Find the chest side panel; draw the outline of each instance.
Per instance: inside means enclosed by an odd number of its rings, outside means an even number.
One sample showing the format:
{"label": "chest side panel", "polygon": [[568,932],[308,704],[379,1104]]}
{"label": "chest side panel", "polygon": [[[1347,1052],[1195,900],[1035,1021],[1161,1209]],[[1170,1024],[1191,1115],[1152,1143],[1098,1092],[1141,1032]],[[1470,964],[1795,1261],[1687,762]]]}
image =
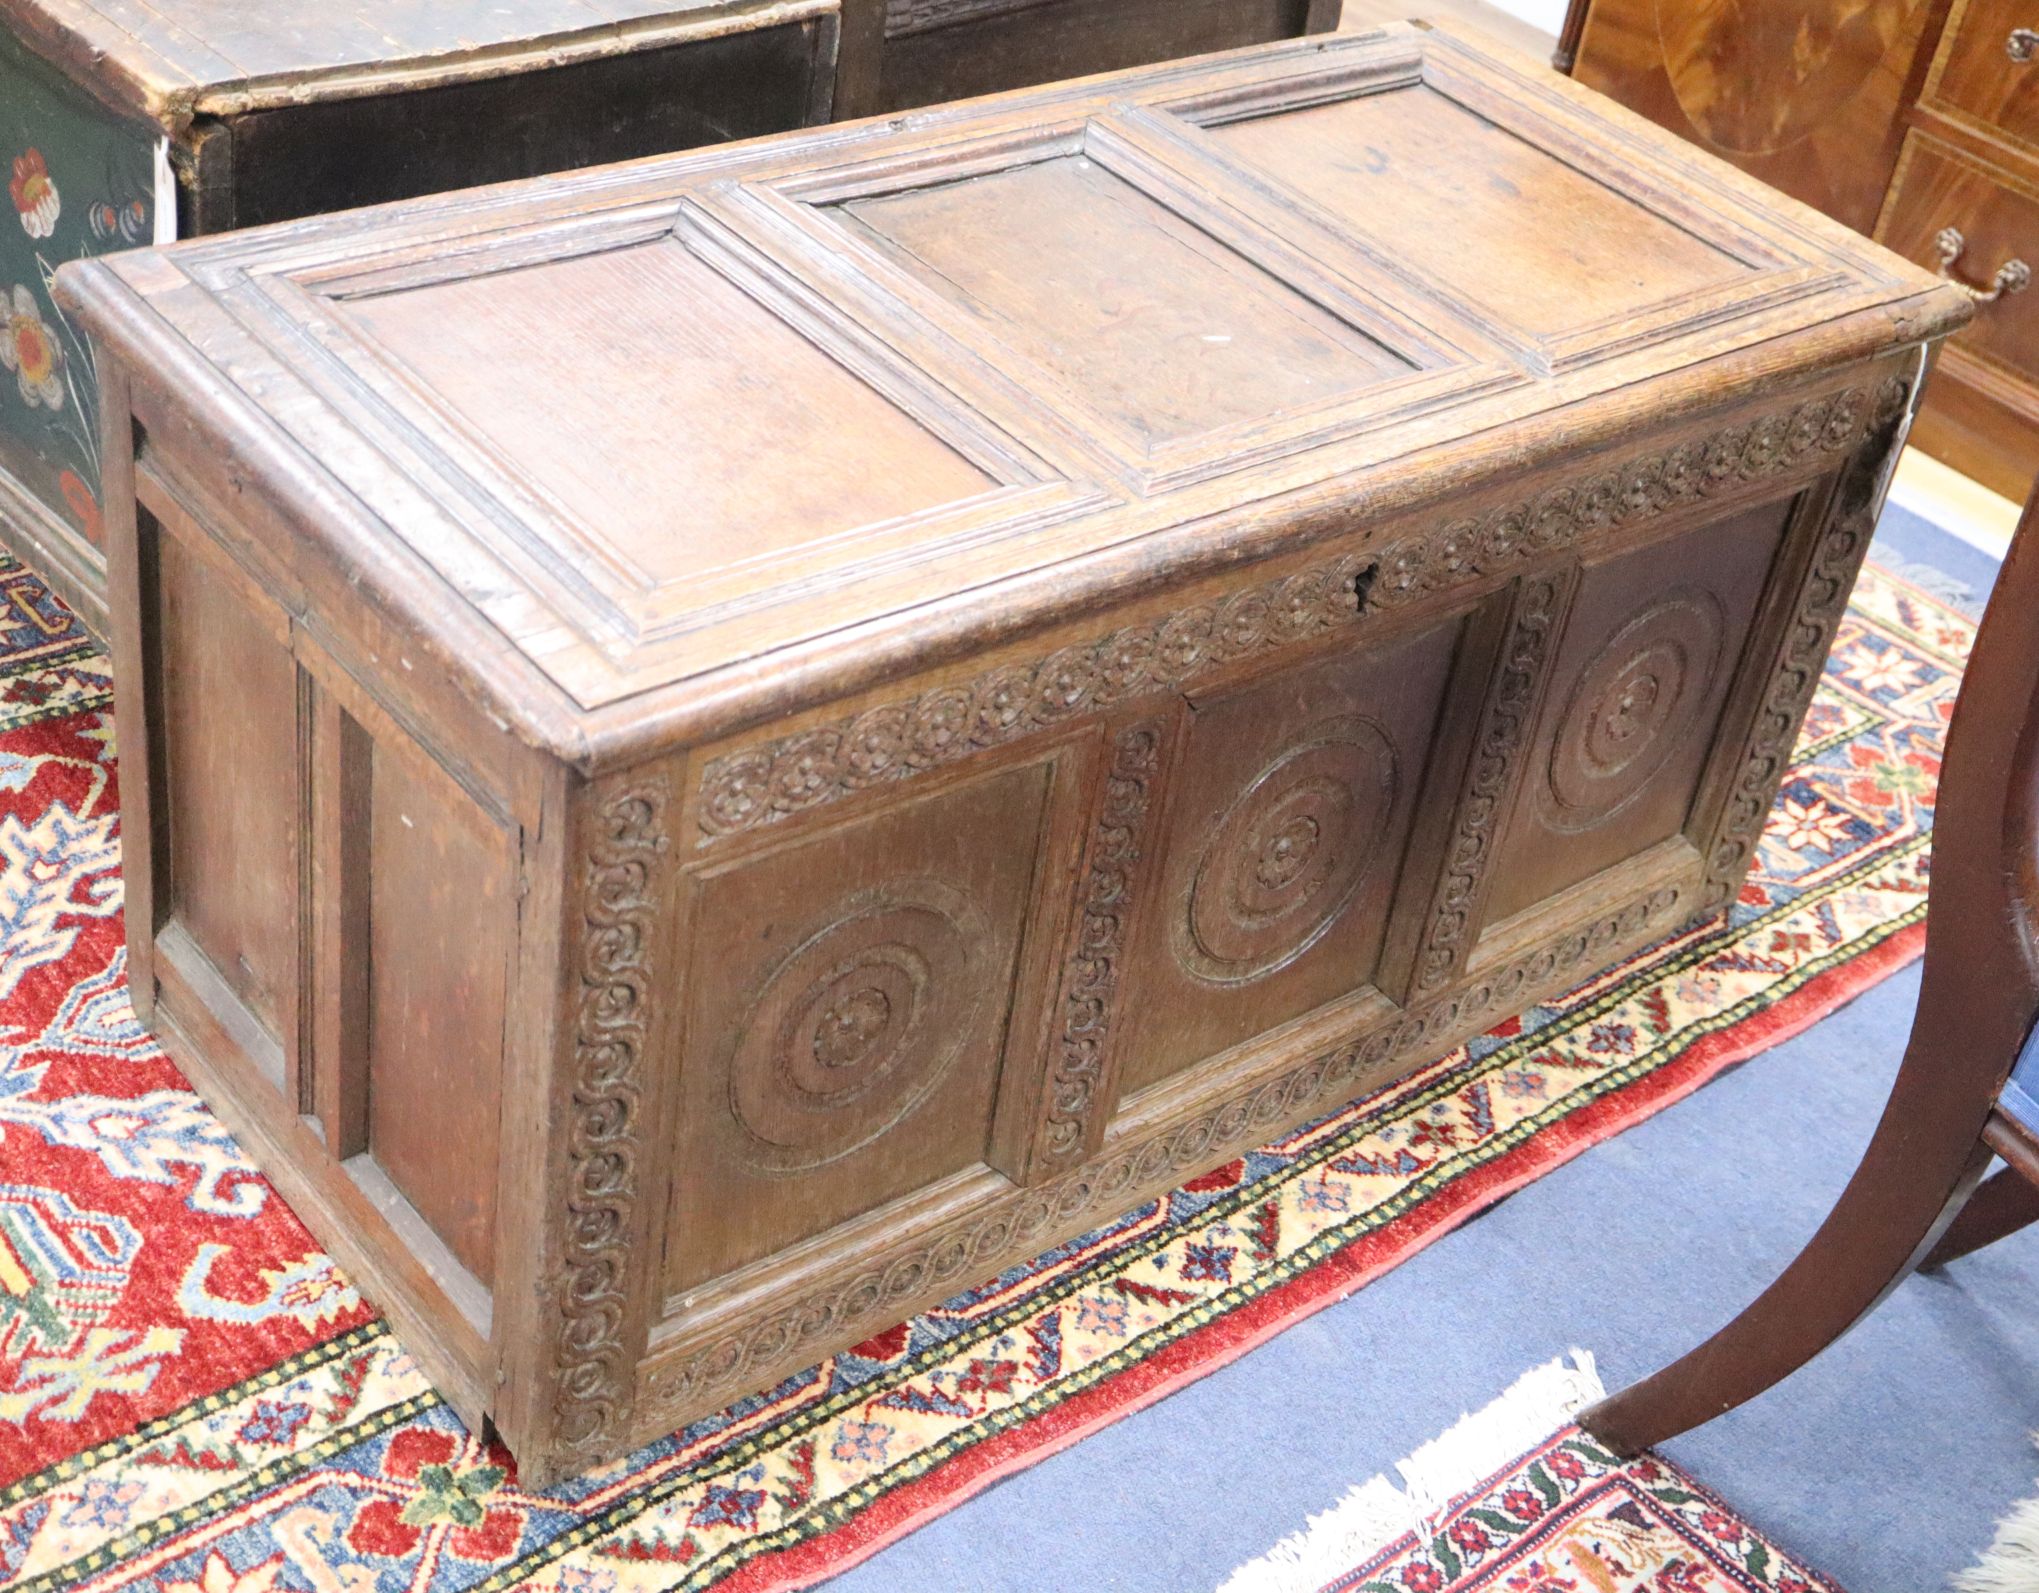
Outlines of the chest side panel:
{"label": "chest side panel", "polygon": [[98,588],[98,608],[104,606],[98,384],[82,331],[69,321],[50,291],[53,272],[72,261],[148,244],[158,239],[155,151],[161,135],[148,124],[121,119],[14,39],[0,31],[0,179],[6,186],[0,233],[0,534],[69,600],[80,580]]}

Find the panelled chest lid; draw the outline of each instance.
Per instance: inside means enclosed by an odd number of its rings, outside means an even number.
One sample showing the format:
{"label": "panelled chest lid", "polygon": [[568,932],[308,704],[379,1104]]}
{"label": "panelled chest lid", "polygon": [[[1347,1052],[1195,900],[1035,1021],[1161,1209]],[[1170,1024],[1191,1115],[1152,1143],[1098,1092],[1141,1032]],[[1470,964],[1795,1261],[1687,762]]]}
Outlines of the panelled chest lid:
{"label": "panelled chest lid", "polygon": [[741,698],[813,671],[886,667],[1311,539],[1360,517],[1460,490],[1638,425],[1943,334],[1968,313],[1961,293],[1558,77],[1439,32],[1402,26],[1344,39],[1268,48],[925,113],[281,227],[66,270],[67,295],[141,388],[169,395],[238,471],[278,497],[295,529],[276,559],[325,558],[486,693],[508,723],[585,762],[652,723],[698,727]]}
{"label": "panelled chest lid", "polygon": [[653,48],[722,31],[836,13],[838,0],[146,0],[0,0],[0,22],[60,65],[77,64],[76,77],[120,109],[173,128],[203,114],[222,115],[330,98],[488,77]]}

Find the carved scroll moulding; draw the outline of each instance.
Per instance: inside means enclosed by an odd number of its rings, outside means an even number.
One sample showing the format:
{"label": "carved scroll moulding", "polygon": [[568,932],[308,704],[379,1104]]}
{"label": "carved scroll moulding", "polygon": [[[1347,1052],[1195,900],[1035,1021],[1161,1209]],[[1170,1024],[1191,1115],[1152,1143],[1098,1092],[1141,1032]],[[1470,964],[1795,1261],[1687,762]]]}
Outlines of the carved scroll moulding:
{"label": "carved scroll moulding", "polygon": [[1143,857],[1154,782],[1161,763],[1162,733],[1157,726],[1145,723],[1120,732],[1088,859],[1088,880],[1077,948],[1068,970],[1063,1002],[1063,1022],[1052,1074],[1043,1149],[1049,1159],[1062,1162],[1080,1154],[1103,1072],[1128,930],[1135,875]]}
{"label": "carved scroll moulding", "polygon": [[570,1169],[565,1258],[558,1286],[560,1317],[555,1353],[555,1412],[564,1443],[592,1452],[611,1442],[628,1403],[630,1370],[623,1340],[627,1266],[637,1199],[640,1100],[650,1004],[650,938],[662,900],[668,789],[663,779],[652,779],[613,794],[594,813],[582,880],[583,945],[568,1142]]}

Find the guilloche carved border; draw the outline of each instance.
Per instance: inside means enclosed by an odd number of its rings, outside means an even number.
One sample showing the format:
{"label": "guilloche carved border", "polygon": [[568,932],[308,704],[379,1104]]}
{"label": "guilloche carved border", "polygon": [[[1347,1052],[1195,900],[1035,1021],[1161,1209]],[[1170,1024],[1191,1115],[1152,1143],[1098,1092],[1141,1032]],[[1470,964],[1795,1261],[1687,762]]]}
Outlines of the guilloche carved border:
{"label": "guilloche carved border", "polygon": [[1650,453],[1475,518],[1463,518],[1397,541],[1374,554],[1348,553],[1322,566],[1249,587],[1222,599],[1062,648],[1036,661],[1006,664],[975,679],[867,710],[853,718],[742,749],[710,762],[702,776],[699,828],[711,839],[748,832],[1153,691],[1178,687],[1207,667],[1312,640],[1373,610],[1390,609],[1722,493],[1856,447],[1879,418],[1901,409],[1908,388],[1894,377],[1875,391],[1856,386]]}
{"label": "guilloche carved border", "polygon": [[1477,742],[1445,868],[1415,971],[1414,989],[1429,994],[1449,983],[1459,968],[1491,858],[1505,798],[1540,695],[1567,581],[1559,574],[1528,580],[1516,601],[1502,651],[1499,674]]}
{"label": "guilloche carved border", "polygon": [[1102,806],[1091,843],[1078,944],[1065,975],[1061,1027],[1051,1077],[1040,1153],[1049,1164],[1067,1164],[1088,1149],[1090,1124],[1103,1081],[1134,892],[1163,747],[1161,727],[1147,722],[1127,729],[1117,737]]}
{"label": "guilloche carved border", "polygon": [[1447,588],[1469,577],[1556,551],[1604,530],[1632,526],[1733,488],[1787,472],[1812,459],[1851,451],[1886,417],[1902,407],[1909,388],[1892,377],[1874,391],[1855,386],[1663,450],[1641,455],[1578,483],[1554,487],[1534,498],[1397,542],[1383,552],[1372,595],[1376,604],[1390,606]]}
{"label": "guilloche carved border", "polygon": [[558,1445],[572,1452],[607,1455],[617,1447],[627,1423],[636,1360],[625,1340],[632,1244],[637,1224],[642,1077],[650,1024],[651,945],[662,902],[661,877],[668,841],[664,826],[669,794],[664,779],[640,780],[601,800],[593,812],[581,882],[580,976],[568,1126],[565,1249],[557,1290],[554,1415]]}
{"label": "guilloche carved border", "polygon": [[967,684],[943,687],[905,701],[874,708],[848,721],[770,742],[715,760],[703,774],[700,826],[711,837],[738,833],[781,820],[874,786],[906,777],[1186,680],[1212,663],[1240,659],[1322,634],[1361,615],[1370,560],[1350,554],[1323,567],[1266,583],[1150,623],[1121,628],[1095,641],[1067,646],[1034,663],[1004,665]]}
{"label": "guilloche carved border", "polygon": [[1878,488],[1909,393],[1903,384],[1892,380],[1879,389],[1869,435],[1840,482],[1833,516],[1815,552],[1753,729],[1746,754],[1707,855],[1708,876],[1700,909],[1713,912],[1731,905],[1746,874],[1818,686],[1832,642],[1874,532],[1879,507]]}

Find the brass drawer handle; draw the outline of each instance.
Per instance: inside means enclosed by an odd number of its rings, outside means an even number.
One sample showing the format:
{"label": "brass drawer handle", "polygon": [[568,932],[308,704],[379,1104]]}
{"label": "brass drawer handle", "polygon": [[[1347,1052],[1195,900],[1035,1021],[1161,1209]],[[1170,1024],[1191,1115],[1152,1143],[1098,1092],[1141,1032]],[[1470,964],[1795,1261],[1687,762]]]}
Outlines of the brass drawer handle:
{"label": "brass drawer handle", "polygon": [[2012,61],[2021,63],[2030,62],[2039,51],[2039,30],[2021,27],[2011,30],[2006,43],[2006,51]]}
{"label": "brass drawer handle", "polygon": [[1939,274],[1962,288],[1979,304],[1991,303],[2005,296],[2021,293],[2029,287],[2032,279],[2032,270],[2022,259],[2012,258],[1998,268],[1988,289],[1978,289],[1953,277],[1953,269],[1966,248],[1966,239],[1958,228],[1949,226],[1936,235],[1935,244],[1939,259]]}

